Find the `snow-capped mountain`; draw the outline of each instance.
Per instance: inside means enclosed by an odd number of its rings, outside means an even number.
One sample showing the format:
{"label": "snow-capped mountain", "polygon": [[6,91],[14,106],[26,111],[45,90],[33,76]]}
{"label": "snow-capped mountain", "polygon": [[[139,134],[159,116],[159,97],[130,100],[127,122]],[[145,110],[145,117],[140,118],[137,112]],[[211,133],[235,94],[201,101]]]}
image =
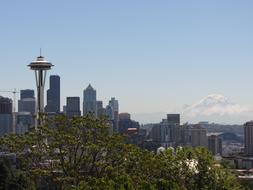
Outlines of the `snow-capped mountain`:
{"label": "snow-capped mountain", "polygon": [[247,110],[239,105],[232,102],[229,99],[222,95],[218,94],[211,94],[191,106],[187,107],[184,111],[184,112],[189,114],[194,117],[195,116],[202,115],[209,116],[214,114],[223,115],[229,114],[230,115],[242,113],[242,112],[247,111]]}
{"label": "snow-capped mountain", "polygon": [[212,94],[202,99],[198,102],[192,105],[185,108],[183,112],[184,117],[191,121],[199,121],[203,120],[217,122],[228,123],[239,122],[239,123],[249,118],[250,110],[235,103],[234,103],[224,96],[219,94]]}

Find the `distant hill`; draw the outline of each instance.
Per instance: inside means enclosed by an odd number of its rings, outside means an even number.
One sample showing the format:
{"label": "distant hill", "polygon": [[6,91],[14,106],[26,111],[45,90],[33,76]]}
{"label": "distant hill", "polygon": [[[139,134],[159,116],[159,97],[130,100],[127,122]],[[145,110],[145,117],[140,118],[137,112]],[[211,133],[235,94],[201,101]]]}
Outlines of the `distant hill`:
{"label": "distant hill", "polygon": [[202,124],[202,126],[206,128],[209,134],[210,133],[233,133],[239,136],[244,136],[244,129],[242,125],[228,125],[212,123],[207,123],[209,124]]}
{"label": "distant hill", "polygon": [[219,135],[219,137],[221,137],[223,141],[227,141],[238,142],[243,143],[243,138],[239,136],[234,133],[227,132],[229,133],[224,133]]}

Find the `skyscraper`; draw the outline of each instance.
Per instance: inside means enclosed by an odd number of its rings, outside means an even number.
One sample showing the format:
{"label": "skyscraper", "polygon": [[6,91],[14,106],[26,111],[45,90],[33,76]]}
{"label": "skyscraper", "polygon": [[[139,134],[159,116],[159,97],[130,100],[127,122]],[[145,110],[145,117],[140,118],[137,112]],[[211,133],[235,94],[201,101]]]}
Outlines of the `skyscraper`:
{"label": "skyscraper", "polygon": [[204,128],[199,124],[198,124],[196,125],[195,125],[191,128],[190,133],[190,139],[192,147],[198,147],[200,146],[208,148],[207,147],[207,130]]}
{"label": "skyscraper", "polygon": [[31,98],[35,98],[34,91],[35,90],[28,89],[24,89],[26,90],[21,90],[20,93],[20,97],[21,101],[22,99]]}
{"label": "skyscraper", "polygon": [[222,139],[216,135],[210,135],[212,136],[208,136],[208,147],[209,151],[210,151],[214,154],[212,155],[216,155],[218,154],[222,155]]}
{"label": "skyscraper", "polygon": [[251,121],[244,124],[244,138],[245,150],[245,154],[248,156],[253,157],[253,121]]}
{"label": "skyscraper", "polygon": [[66,110],[66,114],[68,117],[81,116],[80,105],[80,98],[78,97],[67,97]]}
{"label": "skyscraper", "polygon": [[118,127],[119,119],[119,107],[118,100],[116,100],[113,96],[109,102],[109,106],[112,108],[113,114],[113,132],[117,132],[119,131]]}
{"label": "skyscraper", "polygon": [[87,88],[83,91],[83,115],[85,115],[89,113],[94,114],[96,117],[97,115],[97,107],[96,90],[89,84]]}
{"label": "skyscraper", "polygon": [[106,111],[103,107],[103,101],[97,101],[97,115],[98,117],[106,115]]}
{"label": "skyscraper", "polygon": [[47,101],[46,112],[50,112],[59,113],[60,111],[60,76],[56,75],[51,75],[50,78],[50,87],[47,91]]}
{"label": "skyscraper", "polygon": [[10,133],[15,129],[12,129],[13,124],[12,109],[12,101],[11,99],[0,96],[0,136],[2,136],[6,134]]}
{"label": "skyscraper", "polygon": [[0,96],[0,114],[12,114],[12,101],[11,99]]}
{"label": "skyscraper", "polygon": [[170,134],[171,130],[170,132],[169,127],[168,121],[167,119],[163,119],[161,123],[160,124],[160,132],[161,136],[160,139],[162,143],[166,143],[170,142],[171,138],[170,140]]}
{"label": "skyscraper", "polygon": [[162,136],[162,133],[161,135],[162,130],[161,129],[161,124],[153,124],[153,126],[149,134],[151,139],[152,139],[152,141],[159,144],[160,145],[161,145],[162,139],[161,140]]}
{"label": "skyscraper", "polygon": [[167,114],[167,118],[170,136],[170,141],[172,142],[176,142],[177,136],[177,129],[180,125],[180,114]]}
{"label": "skyscraper", "polygon": [[18,112],[28,112],[33,115],[35,114],[36,102],[34,95],[34,90],[21,90],[20,93],[20,100],[18,102]]}

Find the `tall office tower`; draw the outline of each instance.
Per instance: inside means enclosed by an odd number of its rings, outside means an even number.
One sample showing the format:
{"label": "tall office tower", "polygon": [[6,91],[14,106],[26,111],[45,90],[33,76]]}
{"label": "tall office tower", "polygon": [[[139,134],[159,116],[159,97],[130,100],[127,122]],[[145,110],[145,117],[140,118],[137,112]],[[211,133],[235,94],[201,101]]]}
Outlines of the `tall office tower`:
{"label": "tall office tower", "polygon": [[21,90],[20,93],[20,97],[21,101],[22,99],[31,98],[35,98],[34,91],[35,90],[27,89],[25,90]]}
{"label": "tall office tower", "polygon": [[190,145],[190,135],[189,126],[186,124],[182,124],[184,125],[179,125],[176,129],[176,146],[186,146]]}
{"label": "tall office tower", "polygon": [[34,95],[34,90],[21,90],[20,93],[20,100],[18,100],[18,112],[28,112],[33,115],[35,114],[36,105],[36,101]]}
{"label": "tall office tower", "polygon": [[180,114],[167,114],[167,119],[169,124],[180,124]]}
{"label": "tall office tower", "polygon": [[50,78],[50,87],[47,91],[47,102],[46,109],[45,107],[46,112],[50,112],[59,113],[60,111],[60,76],[56,75],[51,75]]}
{"label": "tall office tower", "polygon": [[161,141],[162,143],[166,143],[170,142],[171,138],[170,140],[170,133],[168,121],[167,119],[163,119],[161,123],[160,124],[161,133],[160,131],[161,135]]}
{"label": "tall office tower", "polygon": [[190,130],[190,139],[192,147],[198,147],[200,146],[208,148],[207,147],[207,130],[204,128],[199,124],[192,126],[192,128]]}
{"label": "tall office tower", "polygon": [[153,142],[161,144],[162,140],[162,133],[161,135],[162,131],[161,128],[161,124],[153,124],[153,126],[149,134]]}
{"label": "tall office tower", "polygon": [[34,96],[34,90],[21,90],[20,93],[20,100],[18,100],[18,112],[16,116],[15,121],[14,128],[15,126],[15,132],[19,134],[22,134],[28,131],[29,128],[35,124],[35,120],[33,116],[35,115],[36,105],[36,100]]}
{"label": "tall office tower", "polygon": [[118,100],[116,100],[113,96],[109,102],[109,106],[111,106],[113,111],[113,132],[118,132],[119,128],[118,130],[119,115],[119,105]]}
{"label": "tall office tower", "polygon": [[245,155],[250,156],[248,157],[253,157],[253,121],[251,121],[244,124],[244,139],[245,151]]}
{"label": "tall office tower", "polygon": [[89,113],[94,114],[94,116],[97,116],[97,105],[96,94],[96,90],[89,84],[87,88],[83,91],[83,115],[85,115]]}
{"label": "tall office tower", "polygon": [[111,106],[107,105],[105,109],[106,115],[110,121],[113,121],[114,117],[113,108]]}
{"label": "tall office tower", "polygon": [[222,155],[222,139],[216,135],[210,135],[212,136],[208,136],[208,147],[209,151],[211,151],[213,155],[217,155],[218,154]]}
{"label": "tall office tower", "polygon": [[103,107],[103,101],[97,101],[97,115],[98,117],[105,116],[106,115],[106,111]]}
{"label": "tall office tower", "polygon": [[66,115],[69,117],[81,116],[80,105],[80,98],[78,97],[67,97],[66,110]]}
{"label": "tall office tower", "polygon": [[0,136],[2,136],[6,134],[10,133],[15,129],[12,129],[13,124],[12,111],[12,101],[11,99],[0,96]]}
{"label": "tall office tower", "polygon": [[170,133],[170,138],[171,142],[175,142],[177,137],[176,138],[177,133],[177,129],[180,125],[180,114],[167,114],[167,119],[169,127]]}
{"label": "tall office tower", "polygon": [[110,134],[113,134],[113,125],[114,125],[113,121],[114,113],[113,115],[113,110],[111,106],[107,105],[105,109],[105,117],[106,115],[108,119],[108,123],[110,127],[109,130]]}

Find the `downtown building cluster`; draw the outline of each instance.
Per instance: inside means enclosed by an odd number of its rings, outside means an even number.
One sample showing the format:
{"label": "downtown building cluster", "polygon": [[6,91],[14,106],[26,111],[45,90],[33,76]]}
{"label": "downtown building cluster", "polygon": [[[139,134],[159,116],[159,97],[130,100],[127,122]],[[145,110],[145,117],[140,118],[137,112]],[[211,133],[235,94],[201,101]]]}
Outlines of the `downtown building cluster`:
{"label": "downtown building cluster", "polygon": [[222,155],[222,139],[216,135],[207,135],[207,129],[200,124],[194,124],[194,125],[186,123],[187,124],[180,124],[180,114],[167,114],[167,118],[162,120],[160,123],[152,124],[147,125],[151,129],[150,130],[147,136],[148,138],[144,144],[144,148],[152,150],[159,149],[159,147],[167,148],[171,147],[175,148],[180,147],[203,147],[207,148],[215,155]]}
{"label": "downtown building cluster", "polygon": [[[31,69],[35,71],[37,91],[37,97],[35,98],[34,90],[29,89],[21,90],[18,102],[18,112],[15,111],[15,103],[11,99],[0,96],[0,136],[13,133],[20,134],[24,134],[32,127],[36,127],[39,121],[38,114],[45,113],[51,117],[61,114],[63,114],[70,118],[90,114],[97,118],[106,116],[110,124],[110,132],[125,134],[127,137],[126,141],[148,150],[155,151],[161,148],[165,148],[174,147],[172,148],[192,146],[193,147],[203,147],[207,148],[215,155],[223,155],[222,139],[217,135],[208,135],[207,130],[201,123],[195,125],[187,124],[181,124],[180,119],[180,114],[168,114],[166,119],[164,119],[159,123],[140,126],[138,122],[131,119],[130,113],[119,113],[119,103],[117,99],[113,97],[109,100],[108,104],[104,105],[103,101],[97,99],[97,93],[90,83],[84,90],[82,99],[78,96],[66,97],[66,102],[61,110],[61,87],[60,76],[52,74],[49,78],[49,88],[46,93],[46,104],[44,107],[44,91],[46,76],[46,71],[50,69],[53,65],[47,61],[40,55],[37,59],[28,65]],[[243,155],[249,157],[253,157],[253,122],[247,122],[244,127],[244,135],[245,137]],[[253,158],[251,164],[253,168]]]}
{"label": "downtown building cluster", "polygon": [[[127,133],[128,129],[138,131],[140,126],[138,122],[131,120],[130,114],[126,113],[119,113],[119,104],[118,100],[114,97],[111,98],[106,106],[103,105],[103,101],[97,99],[97,93],[95,89],[89,83],[88,87],[83,90],[83,94],[82,103],[79,96],[66,97],[66,102],[61,111],[61,95],[60,91],[61,89],[60,76],[56,75],[51,75],[49,78],[49,88],[46,93],[46,98],[45,113],[50,117],[52,117],[60,114],[65,115],[70,118],[90,114],[97,118],[102,117],[107,117],[111,127],[110,131],[116,133]],[[13,106],[14,101],[9,98],[0,96],[0,136],[16,133],[17,134],[23,134],[29,130],[30,128],[35,126],[36,120],[36,101],[35,94],[34,90],[28,89],[20,90],[20,97],[18,101],[18,111],[14,113]],[[83,108],[81,112],[81,102]]]}
{"label": "downtown building cluster", "polygon": [[[92,114],[95,117],[107,117],[111,127],[110,132],[125,134],[128,136],[127,141],[143,148],[155,151],[160,147],[166,148],[171,147],[175,148],[187,146],[196,147],[202,146],[207,148],[215,155],[222,155],[222,139],[216,135],[208,135],[207,130],[201,123],[196,125],[188,124],[181,124],[180,119],[180,114],[168,114],[166,119],[163,119],[160,123],[144,125],[140,126],[138,122],[131,119],[131,115],[128,113],[119,113],[119,101],[113,97],[109,100],[108,104],[104,106],[103,101],[97,99],[97,93],[90,83],[83,91],[82,101],[79,96],[66,97],[66,102],[61,110],[61,89],[60,76],[56,75],[51,75],[49,78],[49,88],[46,93],[46,98],[45,113],[49,116],[53,116],[61,114],[65,114],[69,118],[88,114]],[[20,90],[20,97],[18,101],[18,111],[14,113],[13,106],[13,100],[0,96],[0,136],[12,133],[23,134],[28,131],[31,127],[35,126],[36,118],[36,100],[34,90],[28,89]],[[245,123],[245,147],[244,151],[246,156],[253,157],[253,126],[252,122]],[[81,107],[83,108],[81,112]]]}
{"label": "downtown building cluster", "polygon": [[[46,98],[45,113],[49,116],[54,116],[60,114],[65,114],[68,118],[90,114],[96,117],[106,116],[107,117],[111,127],[110,132],[125,134],[128,136],[127,141],[143,148],[155,151],[160,147],[166,148],[171,147],[175,148],[187,146],[196,147],[202,146],[207,148],[215,155],[222,155],[222,139],[217,135],[208,135],[207,130],[201,123],[194,125],[186,123],[187,124],[181,124],[180,119],[180,114],[168,114],[166,119],[163,119],[160,123],[143,125],[142,126],[136,121],[132,121],[130,113],[119,113],[119,101],[113,97],[109,101],[105,107],[103,101],[97,99],[97,93],[90,83],[83,91],[83,95],[82,99],[78,96],[66,97],[66,102],[61,110],[61,89],[60,76],[56,75],[51,75],[49,78],[49,88],[46,93]],[[36,99],[34,90],[28,89],[20,90],[20,97],[18,101],[18,108],[17,112],[14,112],[12,99],[0,96],[0,136],[13,133],[19,134],[23,134],[28,131],[31,127],[35,126],[36,118]],[[243,152],[245,157],[253,157],[253,122],[247,122],[244,126],[244,148]],[[253,160],[250,160],[251,164],[253,167]]]}

